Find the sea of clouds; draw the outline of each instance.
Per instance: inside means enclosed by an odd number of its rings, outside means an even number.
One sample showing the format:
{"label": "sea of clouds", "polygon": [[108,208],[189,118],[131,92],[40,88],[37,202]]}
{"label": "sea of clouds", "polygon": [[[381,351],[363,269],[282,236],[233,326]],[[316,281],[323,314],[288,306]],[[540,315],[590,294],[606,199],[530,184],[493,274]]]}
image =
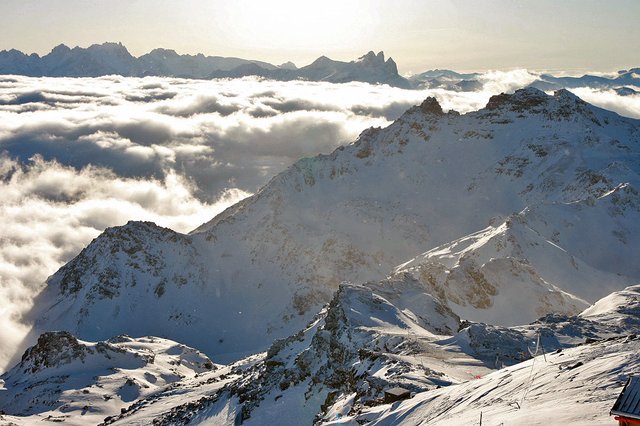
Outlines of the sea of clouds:
{"label": "sea of clouds", "polygon": [[[354,140],[361,131],[372,126],[385,126],[428,96],[436,96],[445,110],[454,109],[463,113],[483,107],[491,95],[523,87],[537,79],[535,74],[524,70],[487,73],[480,78],[484,88],[474,93],[442,90],[409,90],[359,83],[278,82],[249,78],[230,80],[194,80],[156,77],[128,78],[113,76],[98,78],[32,78],[17,76],[0,76],[0,274],[0,371],[7,367],[10,358],[27,344],[23,339],[30,326],[21,320],[48,276],[73,257],[106,227],[120,225],[130,220],[149,220],[181,232],[188,232],[232,204],[257,191],[270,178],[300,158],[329,152]],[[631,117],[640,118],[640,95],[620,96],[614,92],[583,88],[572,90],[587,101]]]}

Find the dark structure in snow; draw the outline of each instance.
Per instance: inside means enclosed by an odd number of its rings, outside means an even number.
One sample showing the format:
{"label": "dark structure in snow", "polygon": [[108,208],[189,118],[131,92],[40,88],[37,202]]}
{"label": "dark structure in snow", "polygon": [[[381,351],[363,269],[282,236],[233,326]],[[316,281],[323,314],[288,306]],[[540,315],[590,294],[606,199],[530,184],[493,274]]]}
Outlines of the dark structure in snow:
{"label": "dark structure in snow", "polygon": [[391,403],[402,400],[409,399],[411,396],[411,392],[408,390],[400,387],[397,387],[386,390],[384,393],[384,403]]}
{"label": "dark structure in snow", "polygon": [[616,416],[615,419],[619,422],[619,426],[625,426],[640,425],[640,376],[630,376],[625,386],[616,401],[610,413],[612,415]]}

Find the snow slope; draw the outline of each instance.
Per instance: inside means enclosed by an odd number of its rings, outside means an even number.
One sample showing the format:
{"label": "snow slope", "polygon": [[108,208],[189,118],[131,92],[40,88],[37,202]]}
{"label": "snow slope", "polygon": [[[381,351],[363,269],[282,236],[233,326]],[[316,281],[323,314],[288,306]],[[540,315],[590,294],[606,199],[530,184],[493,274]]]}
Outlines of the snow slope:
{"label": "snow slope", "polygon": [[[527,359],[533,349],[534,358],[505,367],[485,376],[470,380],[464,383],[424,392],[407,401],[373,407],[323,424],[415,425],[420,424],[446,425],[477,424],[482,415],[483,424],[520,424],[535,425],[558,424],[612,424],[612,419],[608,413],[629,376],[640,374],[640,341],[637,337],[639,322],[640,286],[632,286],[604,298],[576,317],[546,317],[533,324],[509,329],[474,324],[458,333],[458,339],[466,337],[468,342],[486,353],[476,353],[479,359],[484,359],[492,349],[518,355],[518,343],[526,349],[523,355]],[[537,332],[541,334],[540,345],[535,345]]]}
{"label": "snow slope", "polygon": [[[302,330],[286,339],[275,341],[268,351],[249,367],[244,363],[231,371],[237,378],[223,389],[195,405],[190,401],[167,412],[157,414],[152,420],[157,424],[169,424],[182,423],[188,419],[194,424],[228,424],[232,423],[293,425],[308,424],[327,416],[332,417],[337,412],[348,413],[353,405],[379,404],[383,389],[395,384],[402,384],[416,390],[423,390],[458,381],[469,376],[468,370],[482,374],[488,370],[482,363],[460,351],[448,351],[432,346],[430,357],[439,356],[441,365],[447,366],[447,372],[424,366],[422,347],[444,338],[429,329],[451,334],[457,327],[459,319],[442,305],[424,295],[423,303],[415,303],[412,309],[401,309],[379,295],[368,285],[343,285],[328,306],[324,309]],[[398,300],[406,300],[416,293],[416,286],[401,286],[394,294]],[[119,421],[127,425],[136,415],[125,415]],[[137,416],[145,416],[144,408]]]}
{"label": "snow slope", "polygon": [[[589,105],[564,90],[550,96],[532,88],[492,97],[485,109],[463,115],[443,111],[433,97],[412,108],[386,129],[368,129],[353,143],[330,154],[304,159],[270,181],[259,193],[237,204],[186,236],[148,223],[132,223],[108,230],[50,278],[32,313],[38,329],[66,329],[83,339],[100,340],[117,334],[154,335],[180,341],[204,351],[217,362],[227,362],[267,348],[273,340],[296,333],[329,300],[341,281],[362,282],[383,280],[396,266],[424,252],[442,274],[429,289],[455,312],[469,320],[488,320],[500,324],[526,323],[553,311],[574,313],[613,290],[639,281],[640,271],[635,255],[640,249],[640,204],[638,199],[640,139],[640,122]],[[447,269],[456,276],[453,288],[442,289]],[[517,309],[505,309],[504,301],[517,295]]]}
{"label": "snow slope", "polygon": [[7,390],[0,392],[0,411],[9,415],[23,417],[27,424],[44,420],[63,422],[67,424],[98,424],[106,417],[118,414],[133,402],[174,386],[184,378],[192,378],[203,372],[214,372],[224,367],[213,363],[199,351],[168,340],[151,337],[134,339],[127,336],[120,336],[98,343],[80,341],[66,332],[50,332],[40,336],[36,345],[26,351],[19,364],[1,376]]}
{"label": "snow slope", "polygon": [[593,343],[542,356],[498,371],[467,383],[422,393],[405,402],[373,408],[352,418],[347,417],[329,424],[355,425],[365,423],[373,425],[416,425],[420,424],[445,425],[478,424],[481,416],[483,424],[525,424],[529,425],[576,424],[610,425],[614,421],[608,414],[629,375],[640,373],[640,341],[633,335]]}
{"label": "snow slope", "polygon": [[588,247],[589,237],[585,237],[574,250],[568,251],[559,245],[560,234],[556,234],[556,243],[548,239],[532,228],[527,219],[533,214],[527,208],[519,214],[512,215],[499,225],[490,226],[482,230],[433,249],[395,269],[394,275],[408,275],[422,282],[428,292],[436,295],[460,316],[492,324],[515,325],[522,323],[523,317],[532,320],[550,312],[569,314],[577,314],[591,304],[572,294],[582,294],[587,300],[593,300],[604,291],[613,291],[629,284],[633,279],[616,274],[608,273],[589,265],[571,254],[577,248]]}
{"label": "snow slope", "polygon": [[[7,390],[0,394],[0,408],[11,415],[0,416],[2,421],[28,425],[45,420],[77,424],[169,425],[182,424],[223,425],[389,424],[475,424],[482,413],[484,424],[556,424],[610,423],[607,413],[629,374],[640,373],[639,311],[640,285],[608,295],[578,316],[548,315],[531,324],[507,328],[478,323],[463,323],[445,306],[423,291],[422,283],[404,276],[405,280],[391,279],[359,285],[345,284],[306,327],[288,338],[275,341],[266,353],[254,355],[228,366],[215,365],[199,352],[167,340],[150,337],[135,339],[123,335],[100,343],[81,342],[65,332],[44,334],[36,346],[26,352],[21,363],[3,376]],[[412,399],[400,403],[384,404],[383,390],[399,385],[416,393]]]}

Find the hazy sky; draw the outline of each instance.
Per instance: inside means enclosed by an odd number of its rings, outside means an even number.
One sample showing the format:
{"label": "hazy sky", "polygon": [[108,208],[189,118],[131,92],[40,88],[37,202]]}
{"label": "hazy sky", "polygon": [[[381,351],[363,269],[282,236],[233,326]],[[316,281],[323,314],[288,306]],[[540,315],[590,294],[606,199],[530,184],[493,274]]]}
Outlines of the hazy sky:
{"label": "hazy sky", "polygon": [[351,60],[371,50],[383,50],[395,59],[402,73],[417,72],[432,68],[449,68],[461,70],[518,68],[610,71],[640,65],[640,0],[530,0],[447,0],[192,0],[0,0],[0,49],[16,48],[23,51],[44,54],[60,43],[82,47],[106,41],[121,41],[136,56],[158,47],[172,48],[179,52],[241,57],[279,63],[292,59],[300,67],[323,54],[336,59]]}

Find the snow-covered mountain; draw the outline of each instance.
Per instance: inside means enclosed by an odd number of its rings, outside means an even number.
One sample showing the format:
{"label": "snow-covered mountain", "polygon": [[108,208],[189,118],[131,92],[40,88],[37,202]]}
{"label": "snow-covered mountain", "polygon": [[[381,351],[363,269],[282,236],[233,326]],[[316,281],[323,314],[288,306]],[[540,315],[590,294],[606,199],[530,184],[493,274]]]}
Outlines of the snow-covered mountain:
{"label": "snow-covered mountain", "polygon": [[463,115],[442,109],[433,97],[412,108],[386,129],[368,129],[353,143],[328,154],[302,160],[270,181],[264,188],[186,236],[150,223],[132,223],[106,231],[49,279],[31,314],[37,322],[36,331],[65,329],[83,339],[95,341],[124,333],[134,336],[155,335],[199,348],[217,362],[227,362],[269,347],[274,339],[292,335],[310,321],[343,280],[358,283],[386,279],[404,282],[416,281],[441,304],[465,319],[508,325],[526,323],[551,312],[576,313],[599,298],[640,280],[640,271],[635,254],[640,250],[640,202],[639,198],[640,122],[591,106],[564,90],[551,96],[532,88],[492,97],[485,109]]}

